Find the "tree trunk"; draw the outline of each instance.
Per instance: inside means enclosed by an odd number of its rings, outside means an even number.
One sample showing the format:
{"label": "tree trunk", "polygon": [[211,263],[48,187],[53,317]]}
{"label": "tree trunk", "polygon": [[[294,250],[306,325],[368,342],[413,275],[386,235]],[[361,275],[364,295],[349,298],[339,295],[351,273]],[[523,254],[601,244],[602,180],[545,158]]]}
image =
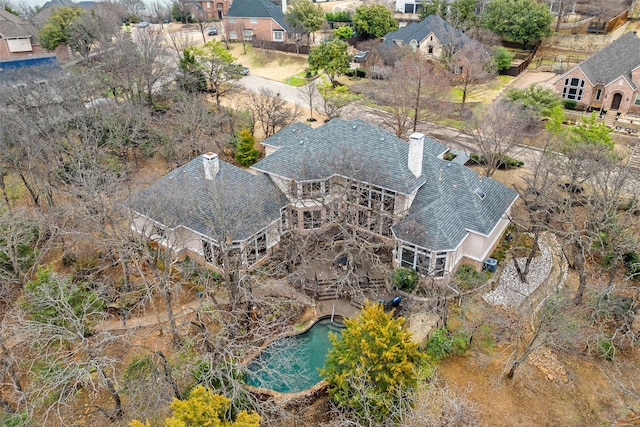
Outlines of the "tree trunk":
{"label": "tree trunk", "polygon": [[174,395],[176,399],[182,399],[180,394],[179,389],[172,375],[170,366],[167,360],[165,355],[161,351],[157,351],[154,353],[161,358],[163,366],[163,372],[167,381],[168,381],[172,388]]}
{"label": "tree trunk", "polygon": [[170,290],[165,287],[167,286],[162,286],[162,291],[169,323],[170,327],[174,346],[178,347],[182,341],[180,335],[179,335],[174,313],[172,307],[172,299]]}
{"label": "tree trunk", "polygon": [[576,255],[575,266],[578,271],[579,275],[579,286],[577,291],[574,300],[575,305],[580,305],[582,302],[583,295],[586,288],[586,279],[584,263],[584,257],[581,245],[577,245],[577,251],[578,251]]}
{"label": "tree trunk", "polygon": [[11,208],[10,203],[6,189],[4,177],[4,173],[0,169],[0,188],[2,191],[3,198],[9,212],[11,211]]}

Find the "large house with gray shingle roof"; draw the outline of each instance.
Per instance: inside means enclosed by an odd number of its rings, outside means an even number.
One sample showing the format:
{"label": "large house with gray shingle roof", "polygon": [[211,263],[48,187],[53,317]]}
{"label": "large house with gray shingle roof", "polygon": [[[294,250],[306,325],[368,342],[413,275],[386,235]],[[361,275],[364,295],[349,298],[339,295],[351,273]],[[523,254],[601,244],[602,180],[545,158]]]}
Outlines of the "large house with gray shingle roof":
{"label": "large house with gray shingle roof", "polygon": [[284,17],[284,11],[286,8],[286,1],[282,1],[282,6],[277,5],[269,0],[234,0],[228,10],[224,19],[224,26],[228,40],[243,41],[260,40],[265,41],[284,42],[287,38],[288,26]]}
{"label": "large house with gray shingle roof", "polygon": [[130,200],[127,205],[135,213],[133,226],[137,232],[151,237],[178,251],[186,250],[219,267],[217,253],[225,244],[243,255],[243,264],[248,267],[268,257],[271,250],[287,232],[310,233],[341,223],[375,235],[394,245],[394,264],[418,270],[423,275],[444,276],[453,271],[463,258],[481,264],[493,249],[509,223],[508,214],[517,197],[515,191],[490,178],[483,177],[462,165],[442,159],[448,148],[420,133],[413,133],[407,141],[358,119],[352,121],[335,119],[315,129],[301,123],[284,129],[263,142],[271,153],[253,166],[251,173],[219,160],[215,154],[209,153],[173,171]]}
{"label": "large house with gray shingle roof", "polygon": [[411,23],[395,31],[386,34],[383,38],[383,44],[389,46],[396,46],[401,47],[405,46],[414,48],[427,57],[440,60],[444,56],[451,56],[465,46],[470,45],[477,49],[484,50],[484,47],[478,42],[470,38],[462,32],[451,25],[438,15],[429,15],[420,21]]}
{"label": "large house with gray shingle roof", "polygon": [[563,99],[572,100],[582,107],[600,110],[616,110],[621,113],[640,113],[640,93],[638,89],[640,85],[640,40],[635,32],[628,32],[607,46],[584,61],[570,69],[556,80],[555,89]]}

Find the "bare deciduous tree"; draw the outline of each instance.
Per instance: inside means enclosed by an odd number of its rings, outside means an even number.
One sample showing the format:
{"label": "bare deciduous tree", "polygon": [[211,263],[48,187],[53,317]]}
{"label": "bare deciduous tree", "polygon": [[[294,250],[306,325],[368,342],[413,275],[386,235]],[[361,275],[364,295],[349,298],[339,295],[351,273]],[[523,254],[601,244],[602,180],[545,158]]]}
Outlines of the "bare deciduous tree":
{"label": "bare deciduous tree", "polygon": [[466,103],[468,97],[473,94],[480,84],[489,80],[495,76],[495,70],[490,56],[488,52],[473,45],[467,45],[453,54],[451,65],[454,72],[454,80],[457,86],[462,91],[462,96],[460,110],[464,111]]}
{"label": "bare deciduous tree", "polygon": [[522,152],[521,143],[522,137],[528,125],[532,122],[532,118],[520,105],[507,101],[497,101],[490,105],[481,117],[474,117],[465,132],[473,138],[479,154],[484,157],[482,166],[486,176],[490,177],[498,168],[503,167],[507,156],[514,157]]}
{"label": "bare deciduous tree", "polygon": [[300,108],[298,104],[291,105],[276,92],[266,87],[262,87],[258,92],[251,92],[247,95],[246,106],[251,112],[254,123],[259,126],[263,132],[265,137],[269,137],[279,130],[295,122],[301,114]]}

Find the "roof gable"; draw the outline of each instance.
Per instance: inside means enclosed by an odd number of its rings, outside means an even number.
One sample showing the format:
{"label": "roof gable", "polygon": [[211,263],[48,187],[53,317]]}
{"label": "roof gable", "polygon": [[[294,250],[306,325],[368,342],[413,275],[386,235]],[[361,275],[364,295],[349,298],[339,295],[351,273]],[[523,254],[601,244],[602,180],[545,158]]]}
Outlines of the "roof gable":
{"label": "roof gable", "polygon": [[[495,180],[483,176],[464,166],[437,159],[427,178],[427,183],[419,190],[407,215],[403,220],[393,226],[392,230],[396,238],[430,250],[454,250],[460,245],[469,232],[473,232],[484,235],[489,235],[516,199],[518,194],[512,189]],[[477,188],[484,197],[480,198],[476,192]]]}
{"label": "roof gable", "polygon": [[385,45],[394,45],[396,40],[402,40],[404,44],[409,45],[411,40],[415,40],[420,44],[426,39],[429,34],[433,33],[438,40],[438,42],[444,46],[449,46],[456,50],[467,44],[476,44],[481,47],[480,43],[470,38],[460,31],[452,26],[438,15],[430,15],[418,22],[413,22],[404,27],[389,33],[382,38]]}
{"label": "roof gable", "polygon": [[593,85],[600,84],[607,85],[621,76],[625,77],[628,81],[632,83],[631,72],[640,65],[640,40],[635,32],[628,32],[613,42],[578,65],[578,66]]}
{"label": "roof gable", "polygon": [[[293,133],[282,138],[281,142],[282,146],[274,153],[255,164],[252,168],[269,174],[299,181],[327,179],[335,175],[343,176],[372,184],[404,194],[412,194],[424,183],[424,175],[417,177],[408,169],[409,143],[384,130],[358,119],[352,121],[334,119],[322,126],[308,131],[300,135]],[[446,148],[429,137],[425,137],[424,150],[424,157],[430,159],[445,152]]]}
{"label": "roof gable", "polygon": [[270,18],[277,22],[282,28],[289,29],[280,6],[268,0],[234,0],[226,15],[229,18]]}
{"label": "roof gable", "polygon": [[219,160],[219,170],[213,180],[206,180],[204,171],[203,158],[199,156],[188,163],[174,170],[138,193],[125,203],[127,207],[170,228],[182,226],[218,240],[227,239],[234,241],[245,240],[280,218],[280,211],[287,203],[287,199],[266,175],[253,174],[223,161]]}

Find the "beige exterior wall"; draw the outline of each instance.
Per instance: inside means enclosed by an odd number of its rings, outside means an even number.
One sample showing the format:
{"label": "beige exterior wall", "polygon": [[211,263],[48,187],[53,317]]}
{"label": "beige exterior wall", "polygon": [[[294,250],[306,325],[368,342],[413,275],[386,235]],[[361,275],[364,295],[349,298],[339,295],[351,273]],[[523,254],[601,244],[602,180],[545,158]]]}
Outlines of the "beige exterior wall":
{"label": "beige exterior wall", "polygon": [[[443,53],[442,43],[438,39],[433,33],[428,34],[423,41],[418,41],[420,45],[419,49],[422,54],[430,58],[437,59],[441,58]],[[430,45],[433,51],[429,52],[429,49]]]}
{"label": "beige exterior wall", "polygon": [[459,247],[452,259],[453,265],[458,264],[464,257],[475,261],[482,262],[488,257],[491,252],[497,245],[500,238],[507,228],[510,222],[507,216],[505,216],[500,221],[489,236],[485,236],[476,233],[470,232]]}

